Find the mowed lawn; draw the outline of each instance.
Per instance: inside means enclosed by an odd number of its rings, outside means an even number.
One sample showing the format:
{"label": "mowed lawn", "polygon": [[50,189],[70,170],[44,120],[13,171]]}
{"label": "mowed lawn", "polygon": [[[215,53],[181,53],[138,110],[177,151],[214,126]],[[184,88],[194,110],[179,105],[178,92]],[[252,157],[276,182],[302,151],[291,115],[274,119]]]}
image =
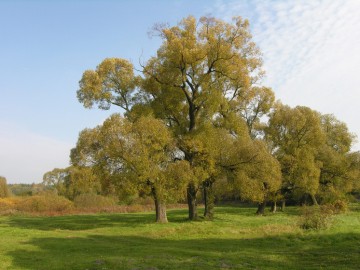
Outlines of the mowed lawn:
{"label": "mowed lawn", "polygon": [[231,207],[216,207],[216,218],[212,221],[204,221],[190,222],[186,220],[187,210],[169,210],[168,215],[170,223],[166,224],[153,223],[154,213],[79,215],[75,216],[43,217],[5,216],[0,217],[0,269],[28,269],[35,270],[77,269],[81,270],[140,269],[306,269],[360,269],[360,206],[354,206],[352,211],[335,217],[332,228],[322,231],[303,231],[297,227],[297,208],[288,208],[285,213],[268,214],[267,216],[254,216],[255,208]]}

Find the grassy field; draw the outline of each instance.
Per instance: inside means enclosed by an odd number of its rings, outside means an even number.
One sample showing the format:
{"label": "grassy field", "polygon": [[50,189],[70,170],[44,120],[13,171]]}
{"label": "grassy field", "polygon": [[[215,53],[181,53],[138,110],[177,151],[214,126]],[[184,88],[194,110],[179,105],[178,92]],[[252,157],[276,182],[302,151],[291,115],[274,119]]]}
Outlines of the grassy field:
{"label": "grassy field", "polygon": [[352,212],[336,216],[332,228],[322,231],[303,231],[297,227],[297,208],[288,208],[286,213],[269,214],[265,216],[254,216],[254,208],[228,207],[217,207],[215,221],[186,222],[186,209],[178,210],[169,210],[169,224],[154,224],[154,213],[84,215],[52,217],[32,217],[16,216],[0,217],[0,269],[54,270],[59,269],[73,270],[148,269],[300,269],[360,269],[360,208],[355,206]]}

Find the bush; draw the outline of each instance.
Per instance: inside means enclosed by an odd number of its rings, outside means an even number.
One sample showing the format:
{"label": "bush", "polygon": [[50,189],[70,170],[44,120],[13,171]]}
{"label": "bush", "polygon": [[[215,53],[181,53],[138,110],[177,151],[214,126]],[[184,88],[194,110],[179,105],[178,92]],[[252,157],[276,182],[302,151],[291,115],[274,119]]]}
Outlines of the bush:
{"label": "bush", "polygon": [[18,198],[14,198],[8,197],[10,198],[0,198],[0,212],[1,214],[6,213],[10,211],[16,211],[17,207],[17,204],[19,200]]}
{"label": "bush", "polygon": [[37,196],[26,197],[21,200],[18,201],[16,207],[18,211],[25,212],[58,212],[67,211],[73,208],[73,203],[64,197],[60,196],[53,195],[51,196],[46,195],[44,196],[37,195]]}
{"label": "bush", "polygon": [[154,203],[154,199],[148,196],[139,196],[138,194],[134,194],[132,195],[122,196],[122,197],[119,202],[120,205],[126,205],[130,206],[135,205],[144,205],[142,206],[153,205]]}
{"label": "bush", "polygon": [[299,220],[299,225],[302,229],[311,230],[315,230],[326,229],[330,227],[332,222],[332,218],[333,212],[331,208],[327,206],[323,207],[315,206],[308,207],[310,206],[304,206],[302,210],[302,214]]}
{"label": "bush", "polygon": [[115,198],[111,197],[107,197],[95,194],[81,194],[74,199],[74,203],[77,208],[85,209],[89,208],[96,209],[109,207],[114,206],[117,204],[117,200]]}
{"label": "bush", "polygon": [[338,199],[339,200],[337,200],[330,205],[333,207],[333,212],[336,214],[344,213],[348,211],[348,203],[347,201]]}

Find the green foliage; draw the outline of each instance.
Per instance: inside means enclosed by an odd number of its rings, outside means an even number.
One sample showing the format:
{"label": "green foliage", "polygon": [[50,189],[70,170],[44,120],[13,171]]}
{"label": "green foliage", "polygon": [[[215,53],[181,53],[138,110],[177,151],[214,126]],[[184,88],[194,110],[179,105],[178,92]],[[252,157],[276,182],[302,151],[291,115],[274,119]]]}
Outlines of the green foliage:
{"label": "green foliage", "polygon": [[119,106],[128,112],[132,103],[131,95],[135,88],[138,80],[136,76],[134,76],[133,65],[129,62],[127,60],[115,58],[106,58],[95,70],[89,70],[85,71],[79,83],[80,84],[80,88],[77,93],[79,101],[83,103],[86,108],[91,108],[95,102],[97,103],[99,108],[104,109],[108,109],[112,104]]}
{"label": "green foliage", "polygon": [[240,195],[241,199],[258,203],[269,201],[271,199],[271,195],[279,190],[281,185],[281,177],[280,166],[276,159],[271,156],[261,142],[252,142],[248,149],[243,149],[239,155],[238,162],[240,163],[235,170],[235,175],[234,184]]}
{"label": "green foliage", "polygon": [[175,160],[176,149],[172,135],[169,130],[162,121],[151,116],[142,116],[132,122],[116,113],[109,118],[100,126],[92,130],[87,130],[81,133],[76,148],[71,152],[72,163],[76,166],[82,166],[90,171],[100,179],[109,179],[118,191],[124,196],[126,193],[131,195],[137,192],[142,192],[152,197],[156,205],[164,205],[167,203],[175,201],[183,195],[189,177],[189,173],[190,168],[188,162],[181,160]]}
{"label": "green foliage", "polygon": [[0,198],[4,198],[9,196],[10,193],[8,188],[6,178],[1,176],[0,177]]}
{"label": "green foliage", "polygon": [[[323,115],[307,107],[299,106],[292,108],[275,102],[275,96],[271,89],[260,84],[263,75],[261,53],[252,40],[247,20],[235,16],[230,23],[211,17],[196,18],[189,16],[174,26],[156,25],[152,31],[162,42],[155,56],[143,63],[135,76],[134,66],[127,60],[119,58],[105,58],[95,69],[85,71],[79,83],[78,99],[87,109],[97,104],[100,109],[108,109],[112,106],[121,107],[125,112],[124,117],[114,114],[101,125],[92,129],[85,129],[80,133],[77,145],[71,152],[72,167],[61,171],[53,171],[44,177],[45,182],[52,183],[55,174],[57,190],[71,199],[83,193],[97,193],[105,195],[117,194],[124,198],[139,193],[143,193],[152,196],[157,206],[183,199],[187,196],[190,219],[197,219],[196,201],[200,189],[204,193],[206,207],[212,205],[215,197],[230,190],[245,200],[260,203],[281,198],[296,199],[309,195],[316,205],[317,199],[324,200],[322,192],[332,188],[344,195],[359,189],[360,158],[349,152],[354,137],[348,132],[346,125],[330,115]],[[218,180],[231,187],[225,188],[217,185]],[[268,119],[268,123],[261,122]]]}
{"label": "green foliage", "polygon": [[95,193],[100,192],[101,186],[99,180],[90,168],[84,167],[78,167],[72,166],[64,169],[60,169],[56,168],[53,170],[44,174],[43,181],[43,186],[50,188],[55,188],[60,196],[64,196],[70,199],[73,199],[77,196],[81,194],[91,193]]}
{"label": "green foliage", "polygon": [[252,87],[248,91],[244,92],[242,98],[237,101],[236,107],[239,111],[241,116],[245,120],[249,130],[250,135],[254,138],[259,137],[259,135],[263,135],[263,128],[266,124],[261,122],[262,116],[268,115],[273,107],[275,102],[275,96],[273,92],[270,88],[264,87]]}
{"label": "green foliage", "polygon": [[323,196],[327,201],[330,196],[335,199],[344,197],[344,195],[356,190],[360,179],[359,174],[360,163],[359,154],[358,152],[351,153],[350,150],[352,144],[355,138],[348,130],[346,124],[338,120],[332,115],[322,115],[321,118],[322,129],[326,137],[325,143],[319,147],[317,158],[322,164],[320,178],[320,184],[322,188]]}
{"label": "green foliage", "polygon": [[283,195],[295,199],[308,194],[311,196],[314,204],[317,204],[316,196],[324,203],[333,201],[338,198],[342,198],[348,193],[355,190],[359,179],[358,160],[355,153],[349,153],[354,137],[348,130],[346,124],[341,122],[331,115],[322,115],[306,107],[301,107],[291,108],[278,103],[270,116],[269,122],[265,130],[265,137],[271,148],[273,153],[280,162],[283,178],[282,191],[288,193]]}
{"label": "green foliage", "polygon": [[[119,189],[126,189],[130,186],[125,179],[144,178],[139,181],[147,185],[133,186],[129,189],[155,188],[160,199],[167,201],[176,199],[175,194],[184,195],[181,191],[168,196],[170,190],[184,190],[176,183],[188,183],[187,196],[195,208],[197,192],[206,183],[214,183],[217,179],[226,177],[225,168],[221,163],[225,152],[220,150],[222,141],[233,141],[245,134],[256,137],[261,125],[260,118],[269,113],[274,101],[274,95],[270,88],[259,86],[259,82],[263,75],[261,55],[258,49],[251,39],[248,21],[236,16],[231,23],[210,17],[203,17],[198,20],[189,15],[174,27],[157,26],[153,29],[155,34],[162,39],[162,43],[156,55],[143,64],[140,77],[134,75],[133,67],[127,60],[115,58],[105,59],[95,70],[85,71],[81,80],[77,98],[88,108],[97,103],[100,109],[107,109],[112,105],[124,108],[126,120],[132,122],[135,128],[139,119],[152,116],[163,121],[168,133],[172,136],[172,160],[166,162],[166,170],[161,169],[167,175],[168,181],[161,176],[158,169],[164,167],[163,162],[152,155],[151,159],[146,158],[126,163],[128,168],[127,175],[116,175],[106,167],[115,166],[113,162],[117,158],[124,161],[119,151],[99,165],[99,155],[103,151],[101,144],[89,143],[89,138],[96,138],[101,127],[85,131],[81,134],[77,149],[73,150],[72,156],[73,164],[91,166],[109,182],[116,183]],[[120,125],[127,133],[125,119]],[[123,149],[123,153],[131,152],[132,147]],[[149,153],[142,153],[147,158]],[[91,165],[94,161],[98,166]]]}
{"label": "green foliage", "polygon": [[13,194],[15,196],[28,196],[33,194],[33,191],[34,185],[30,184],[9,184],[8,187],[12,195]]}
{"label": "green foliage", "polygon": [[117,201],[115,198],[111,197],[107,197],[95,194],[87,193],[89,194],[81,194],[76,197],[75,196],[74,203],[75,207],[80,208],[86,208],[84,209],[95,208],[100,209],[104,207],[107,207],[117,205]]}
{"label": "green foliage", "polygon": [[280,163],[283,177],[283,189],[291,189],[295,190],[299,193],[315,195],[318,189],[321,163],[316,160],[317,147],[324,142],[324,135],[321,128],[319,114],[306,107],[300,107],[292,108],[279,104],[271,114],[268,125],[265,129],[266,139],[272,148],[272,152],[276,156]]}

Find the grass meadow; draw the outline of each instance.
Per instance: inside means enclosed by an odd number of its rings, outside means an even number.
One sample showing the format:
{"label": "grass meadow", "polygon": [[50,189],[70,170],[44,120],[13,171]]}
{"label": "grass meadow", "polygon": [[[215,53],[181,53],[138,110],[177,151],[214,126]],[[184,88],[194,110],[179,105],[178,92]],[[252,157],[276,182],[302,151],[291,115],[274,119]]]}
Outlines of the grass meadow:
{"label": "grass meadow", "polygon": [[70,270],[150,269],[319,269],[360,269],[360,206],[353,206],[350,212],[336,216],[330,229],[319,231],[304,231],[297,225],[299,208],[287,208],[286,212],[259,216],[254,215],[255,208],[229,206],[217,207],[215,221],[202,221],[191,222],[186,220],[187,209],[168,210],[168,217],[170,222],[166,224],[154,224],[154,213],[104,214],[60,216],[49,217],[39,216],[0,216],[0,269],[57,270],[63,269]]}

